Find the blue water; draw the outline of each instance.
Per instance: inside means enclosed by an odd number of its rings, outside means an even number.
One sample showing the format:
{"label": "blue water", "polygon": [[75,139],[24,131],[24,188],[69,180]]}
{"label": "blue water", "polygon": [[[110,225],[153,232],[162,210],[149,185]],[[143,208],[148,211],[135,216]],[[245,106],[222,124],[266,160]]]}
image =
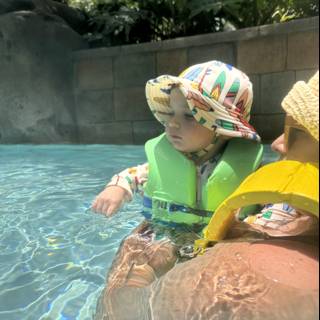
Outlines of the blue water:
{"label": "blue water", "polygon": [[[117,172],[125,168],[146,161],[142,146],[85,145],[81,146],[60,145],[40,146],[17,146],[0,146],[0,320],[33,320],[92,319],[99,294],[104,286],[106,273],[119,246],[120,241],[143,219],[139,213],[141,206],[138,198],[123,208],[120,213],[108,219],[101,215],[95,214],[88,209],[93,199],[103,188],[106,182]],[[267,148],[266,163],[277,157]]]}
{"label": "blue water", "polygon": [[121,240],[127,234],[142,220],[139,214],[140,204],[136,199],[117,215],[110,219],[87,210],[95,196],[102,190],[106,182],[116,172],[134,164],[143,163],[145,159],[142,147],[122,146],[0,146],[0,320],[37,319],[91,319],[94,312],[97,298],[104,284],[106,272],[110,265]]}

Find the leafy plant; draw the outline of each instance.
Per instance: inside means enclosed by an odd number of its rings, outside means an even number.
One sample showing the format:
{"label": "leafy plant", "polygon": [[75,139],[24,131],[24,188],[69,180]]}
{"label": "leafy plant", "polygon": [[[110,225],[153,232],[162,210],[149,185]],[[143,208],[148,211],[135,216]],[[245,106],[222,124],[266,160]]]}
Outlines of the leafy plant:
{"label": "leafy plant", "polygon": [[226,15],[226,19],[230,21],[238,28],[242,28],[287,21],[294,19],[318,15],[319,13],[319,0],[241,0],[241,4],[237,12],[228,12]]}
{"label": "leafy plant", "polygon": [[309,16],[317,15],[319,11],[319,0],[59,0],[68,1],[69,5],[83,10],[88,15],[88,40],[97,41],[102,45],[114,45],[155,41],[184,36],[213,32],[222,31],[227,23],[235,28],[241,28],[286,21]]}

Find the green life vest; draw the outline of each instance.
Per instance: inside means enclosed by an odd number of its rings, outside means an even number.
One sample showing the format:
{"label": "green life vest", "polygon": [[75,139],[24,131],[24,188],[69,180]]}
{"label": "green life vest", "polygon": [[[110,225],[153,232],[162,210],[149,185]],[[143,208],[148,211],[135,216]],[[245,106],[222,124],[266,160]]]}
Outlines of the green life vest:
{"label": "green life vest", "polygon": [[180,152],[174,149],[164,134],[157,137],[146,142],[145,148],[149,166],[149,171],[148,180],[144,188],[144,212],[151,214],[153,219],[169,223],[198,224],[207,224],[216,208],[233,192],[248,175],[256,170],[262,161],[263,148],[261,144],[248,140],[236,138],[230,140],[207,182],[202,188],[201,193],[201,201],[197,204],[197,169],[194,163],[188,159]]}

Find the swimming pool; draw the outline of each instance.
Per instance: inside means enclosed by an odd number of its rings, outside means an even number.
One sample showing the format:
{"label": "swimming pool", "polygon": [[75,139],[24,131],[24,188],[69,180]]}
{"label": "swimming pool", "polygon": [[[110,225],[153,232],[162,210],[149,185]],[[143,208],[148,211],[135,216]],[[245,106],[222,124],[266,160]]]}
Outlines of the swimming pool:
{"label": "swimming pool", "polygon": [[[139,213],[141,206],[138,198],[129,204],[118,214],[109,219],[101,215],[92,213],[89,209],[92,200],[102,189],[109,178],[115,173],[125,168],[145,161],[143,146],[85,145],[59,145],[41,146],[21,145],[7,146],[0,146],[0,316],[0,320],[38,320],[78,319],[83,320],[92,319],[99,295],[104,286],[106,273],[122,239],[143,219]],[[277,158],[267,145],[264,161],[268,162]]]}

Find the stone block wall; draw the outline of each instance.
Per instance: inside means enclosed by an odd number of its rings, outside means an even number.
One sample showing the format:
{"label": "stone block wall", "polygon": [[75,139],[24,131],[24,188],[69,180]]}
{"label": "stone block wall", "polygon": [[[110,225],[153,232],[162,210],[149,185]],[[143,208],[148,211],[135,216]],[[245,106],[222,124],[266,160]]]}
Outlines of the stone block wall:
{"label": "stone block wall", "polygon": [[141,144],[161,132],[162,128],[152,116],[145,101],[144,86],[147,80],[161,74],[178,75],[186,66],[215,59],[231,64],[248,74],[253,83],[254,91],[254,100],[251,123],[255,126],[265,142],[269,142],[283,131],[284,114],[280,104],[286,94],[297,80],[307,80],[318,68],[319,18],[315,17],[281,24],[270,25],[227,32],[203,35],[164,41],[162,42],[78,51],[74,53],[74,85],[79,143]]}

